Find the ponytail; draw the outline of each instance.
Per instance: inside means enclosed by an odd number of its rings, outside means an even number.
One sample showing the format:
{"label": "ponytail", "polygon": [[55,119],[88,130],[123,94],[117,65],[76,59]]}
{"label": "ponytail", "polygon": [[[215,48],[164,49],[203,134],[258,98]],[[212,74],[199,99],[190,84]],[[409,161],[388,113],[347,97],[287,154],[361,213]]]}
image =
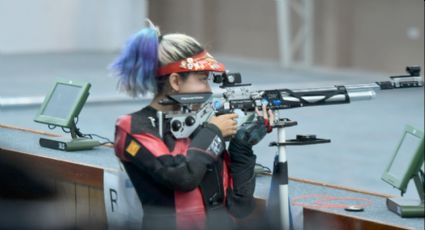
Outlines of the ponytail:
{"label": "ponytail", "polygon": [[132,97],[136,97],[141,95],[145,95],[149,92],[156,93],[156,82],[155,78],[158,65],[158,30],[150,22],[150,26],[141,30],[131,37],[127,42],[121,53],[116,60],[112,63],[110,67],[118,78],[118,88],[120,91],[124,91]]}
{"label": "ponytail", "polygon": [[[193,38],[184,34],[176,33],[160,36],[159,29],[152,24],[148,19],[149,26],[141,30],[130,37],[118,58],[110,65],[110,68],[118,78],[118,89],[125,92],[130,96],[135,97],[149,93],[160,94],[167,90],[165,86],[169,75],[162,75],[158,72],[158,68],[173,63],[192,57],[203,52],[204,48]],[[208,54],[208,59],[213,58]]]}

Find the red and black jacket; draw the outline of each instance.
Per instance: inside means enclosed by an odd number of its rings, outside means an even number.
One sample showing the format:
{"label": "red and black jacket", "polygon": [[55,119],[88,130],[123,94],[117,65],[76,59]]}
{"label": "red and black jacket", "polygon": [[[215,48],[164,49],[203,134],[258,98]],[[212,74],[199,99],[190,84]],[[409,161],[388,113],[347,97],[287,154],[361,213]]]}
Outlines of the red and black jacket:
{"label": "red and black jacket", "polygon": [[227,151],[220,130],[212,124],[204,124],[189,138],[176,140],[172,135],[168,127],[164,124],[163,139],[159,137],[157,111],[153,108],[148,106],[138,112],[120,117],[116,123],[115,144],[115,150],[116,154],[122,162],[141,200],[144,212],[143,217],[143,229],[188,229],[225,228],[231,226],[233,217],[240,218],[247,216],[254,209],[254,200],[253,195],[255,187],[254,167],[256,158],[250,145],[232,140]]}

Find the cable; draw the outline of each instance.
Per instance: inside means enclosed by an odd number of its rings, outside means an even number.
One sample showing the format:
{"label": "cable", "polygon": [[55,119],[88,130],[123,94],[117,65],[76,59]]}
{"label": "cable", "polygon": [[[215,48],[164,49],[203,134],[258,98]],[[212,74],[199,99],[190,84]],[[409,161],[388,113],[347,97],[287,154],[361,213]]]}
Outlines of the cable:
{"label": "cable", "polygon": [[[79,137],[83,138],[87,138],[94,139],[93,137],[104,140],[104,142],[101,142],[100,145],[112,144],[113,146],[114,142],[107,138],[96,134],[83,134],[80,130],[80,129],[76,127],[77,124],[79,120],[79,118],[77,115],[74,119],[75,134]],[[63,127],[61,127],[62,131],[65,133],[71,133],[71,129],[67,129]],[[54,129],[58,127],[56,125],[48,124],[48,128],[50,129]]]}
{"label": "cable", "polygon": [[[75,134],[79,137],[83,138],[87,138],[94,139],[93,136],[99,139],[101,139],[105,141],[106,142],[101,142],[100,145],[112,144],[113,146],[114,142],[107,138],[96,134],[85,134],[81,132],[79,128],[76,126],[79,120],[79,118],[77,115],[74,120]],[[65,130],[62,126],[62,130],[66,133],[70,133],[70,131]]]}
{"label": "cable", "polygon": [[70,133],[72,131],[68,130],[67,130],[63,127],[61,127],[63,132],[66,133]]}
{"label": "cable", "polygon": [[270,175],[268,176],[272,175],[272,173],[271,169],[261,164],[257,163],[255,165],[255,174],[266,175]]}
{"label": "cable", "polygon": [[85,134],[85,136],[89,136],[89,138],[93,139],[93,136],[98,138],[101,139],[105,140],[105,142],[102,142],[101,145],[104,145],[109,143],[110,144],[114,144],[114,142],[107,138],[96,134]]}
{"label": "cable", "polygon": [[107,138],[99,135],[97,134],[83,134],[78,127],[77,129],[76,127],[75,131],[77,135],[77,136],[81,137],[86,138],[94,139],[93,136],[99,138],[97,139],[101,139],[105,141],[106,142],[102,142],[101,145],[110,144],[114,144],[114,142]]}

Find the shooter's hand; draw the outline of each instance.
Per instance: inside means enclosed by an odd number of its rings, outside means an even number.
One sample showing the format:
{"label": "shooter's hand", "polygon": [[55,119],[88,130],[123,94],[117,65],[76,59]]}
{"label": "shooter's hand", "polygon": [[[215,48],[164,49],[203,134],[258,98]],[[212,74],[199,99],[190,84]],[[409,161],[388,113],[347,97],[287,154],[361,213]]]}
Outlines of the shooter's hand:
{"label": "shooter's hand", "polygon": [[248,122],[242,124],[235,135],[234,140],[241,144],[248,144],[249,146],[253,146],[262,140],[266,134],[272,131],[272,128],[268,119],[273,120],[274,118],[273,112],[271,110],[267,110],[266,106],[263,106],[263,111],[262,115],[256,108],[256,111],[258,116],[256,121],[252,121]]}
{"label": "shooter's hand", "polygon": [[209,121],[209,123],[211,123],[217,126],[221,131],[222,135],[224,138],[226,137],[235,135],[237,131],[237,124],[236,120],[238,117],[238,115],[234,113],[230,113],[232,114],[226,114],[218,116],[213,116]]}
{"label": "shooter's hand", "polygon": [[255,109],[258,116],[259,117],[263,117],[265,126],[266,126],[267,132],[268,133],[270,133],[272,130],[272,122],[273,124],[275,117],[274,119],[274,114],[272,110],[271,109],[267,109],[266,105],[263,105],[262,108],[262,114],[258,109],[258,108]]}

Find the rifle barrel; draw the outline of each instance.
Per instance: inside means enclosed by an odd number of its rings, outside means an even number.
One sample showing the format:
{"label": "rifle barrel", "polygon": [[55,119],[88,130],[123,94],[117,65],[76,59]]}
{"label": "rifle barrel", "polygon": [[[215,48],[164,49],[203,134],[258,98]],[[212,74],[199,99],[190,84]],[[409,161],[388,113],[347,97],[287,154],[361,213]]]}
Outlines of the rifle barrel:
{"label": "rifle barrel", "polygon": [[348,91],[348,94],[350,98],[350,101],[370,100],[376,97],[376,92],[372,90],[368,90],[366,91]]}
{"label": "rifle barrel", "polygon": [[380,90],[380,86],[378,84],[374,83],[370,83],[368,84],[357,84],[345,85],[345,87],[347,90],[348,91],[367,90]]}

